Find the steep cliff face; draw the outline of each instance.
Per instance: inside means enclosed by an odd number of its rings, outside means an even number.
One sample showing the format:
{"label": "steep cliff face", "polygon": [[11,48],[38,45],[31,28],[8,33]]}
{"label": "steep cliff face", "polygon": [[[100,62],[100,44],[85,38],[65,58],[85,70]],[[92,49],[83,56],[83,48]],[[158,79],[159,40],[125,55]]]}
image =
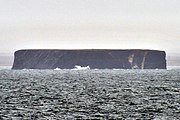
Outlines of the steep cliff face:
{"label": "steep cliff face", "polygon": [[164,51],[150,50],[121,50],[117,49],[119,50],[20,50],[15,52],[14,63],[12,69],[53,69],[57,68],[66,69],[70,69],[74,68],[75,65],[84,66],[90,66],[91,70],[96,68],[101,69],[110,69],[114,68],[119,69],[166,69],[166,55]]}

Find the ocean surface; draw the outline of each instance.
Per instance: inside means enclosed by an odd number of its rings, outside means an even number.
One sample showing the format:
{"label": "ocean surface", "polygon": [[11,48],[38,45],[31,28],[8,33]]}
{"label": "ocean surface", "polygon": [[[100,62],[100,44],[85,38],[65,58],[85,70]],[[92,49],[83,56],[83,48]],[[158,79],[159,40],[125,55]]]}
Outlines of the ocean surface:
{"label": "ocean surface", "polygon": [[90,70],[92,69],[84,70],[15,70],[11,70],[8,68],[4,68],[0,70],[0,119],[5,120],[34,120],[38,119],[43,120],[53,120],[60,119],[58,120],[88,119],[107,120],[111,119],[130,120],[138,119],[161,120],[180,120],[180,69],[160,70]]}

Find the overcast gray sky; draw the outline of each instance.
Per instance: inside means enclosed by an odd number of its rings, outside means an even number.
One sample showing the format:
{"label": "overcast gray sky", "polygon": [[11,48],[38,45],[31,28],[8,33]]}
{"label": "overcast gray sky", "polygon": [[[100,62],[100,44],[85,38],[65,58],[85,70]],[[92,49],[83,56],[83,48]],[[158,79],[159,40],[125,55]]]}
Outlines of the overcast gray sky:
{"label": "overcast gray sky", "polygon": [[156,49],[165,50],[168,52],[180,52],[180,0],[0,0],[0,53],[6,53],[8,52],[12,53],[16,50],[29,48],[40,49],[46,48],[57,49],[97,49]]}

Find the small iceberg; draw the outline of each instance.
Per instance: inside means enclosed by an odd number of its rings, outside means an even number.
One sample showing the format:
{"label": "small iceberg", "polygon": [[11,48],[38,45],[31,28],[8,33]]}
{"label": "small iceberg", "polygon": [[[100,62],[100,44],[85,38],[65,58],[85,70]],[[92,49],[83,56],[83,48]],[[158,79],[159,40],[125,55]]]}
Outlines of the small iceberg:
{"label": "small iceberg", "polygon": [[72,70],[86,70],[91,68],[88,66],[84,67],[77,65],[76,64]]}

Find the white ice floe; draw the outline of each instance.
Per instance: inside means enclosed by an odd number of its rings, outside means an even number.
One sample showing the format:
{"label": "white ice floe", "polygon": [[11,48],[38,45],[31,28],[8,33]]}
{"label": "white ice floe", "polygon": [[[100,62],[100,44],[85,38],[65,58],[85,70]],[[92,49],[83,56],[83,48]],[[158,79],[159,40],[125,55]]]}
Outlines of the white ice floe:
{"label": "white ice floe", "polygon": [[76,64],[72,70],[86,70],[91,68],[88,66],[84,67],[77,65]]}
{"label": "white ice floe", "polygon": [[12,66],[0,66],[0,70],[5,69],[11,69]]}
{"label": "white ice floe", "polygon": [[122,69],[113,68],[113,70],[120,70]]}
{"label": "white ice floe", "polygon": [[56,68],[53,70],[62,70],[60,68]]}
{"label": "white ice floe", "polygon": [[176,69],[180,69],[180,66],[167,66],[167,69],[170,70]]}

